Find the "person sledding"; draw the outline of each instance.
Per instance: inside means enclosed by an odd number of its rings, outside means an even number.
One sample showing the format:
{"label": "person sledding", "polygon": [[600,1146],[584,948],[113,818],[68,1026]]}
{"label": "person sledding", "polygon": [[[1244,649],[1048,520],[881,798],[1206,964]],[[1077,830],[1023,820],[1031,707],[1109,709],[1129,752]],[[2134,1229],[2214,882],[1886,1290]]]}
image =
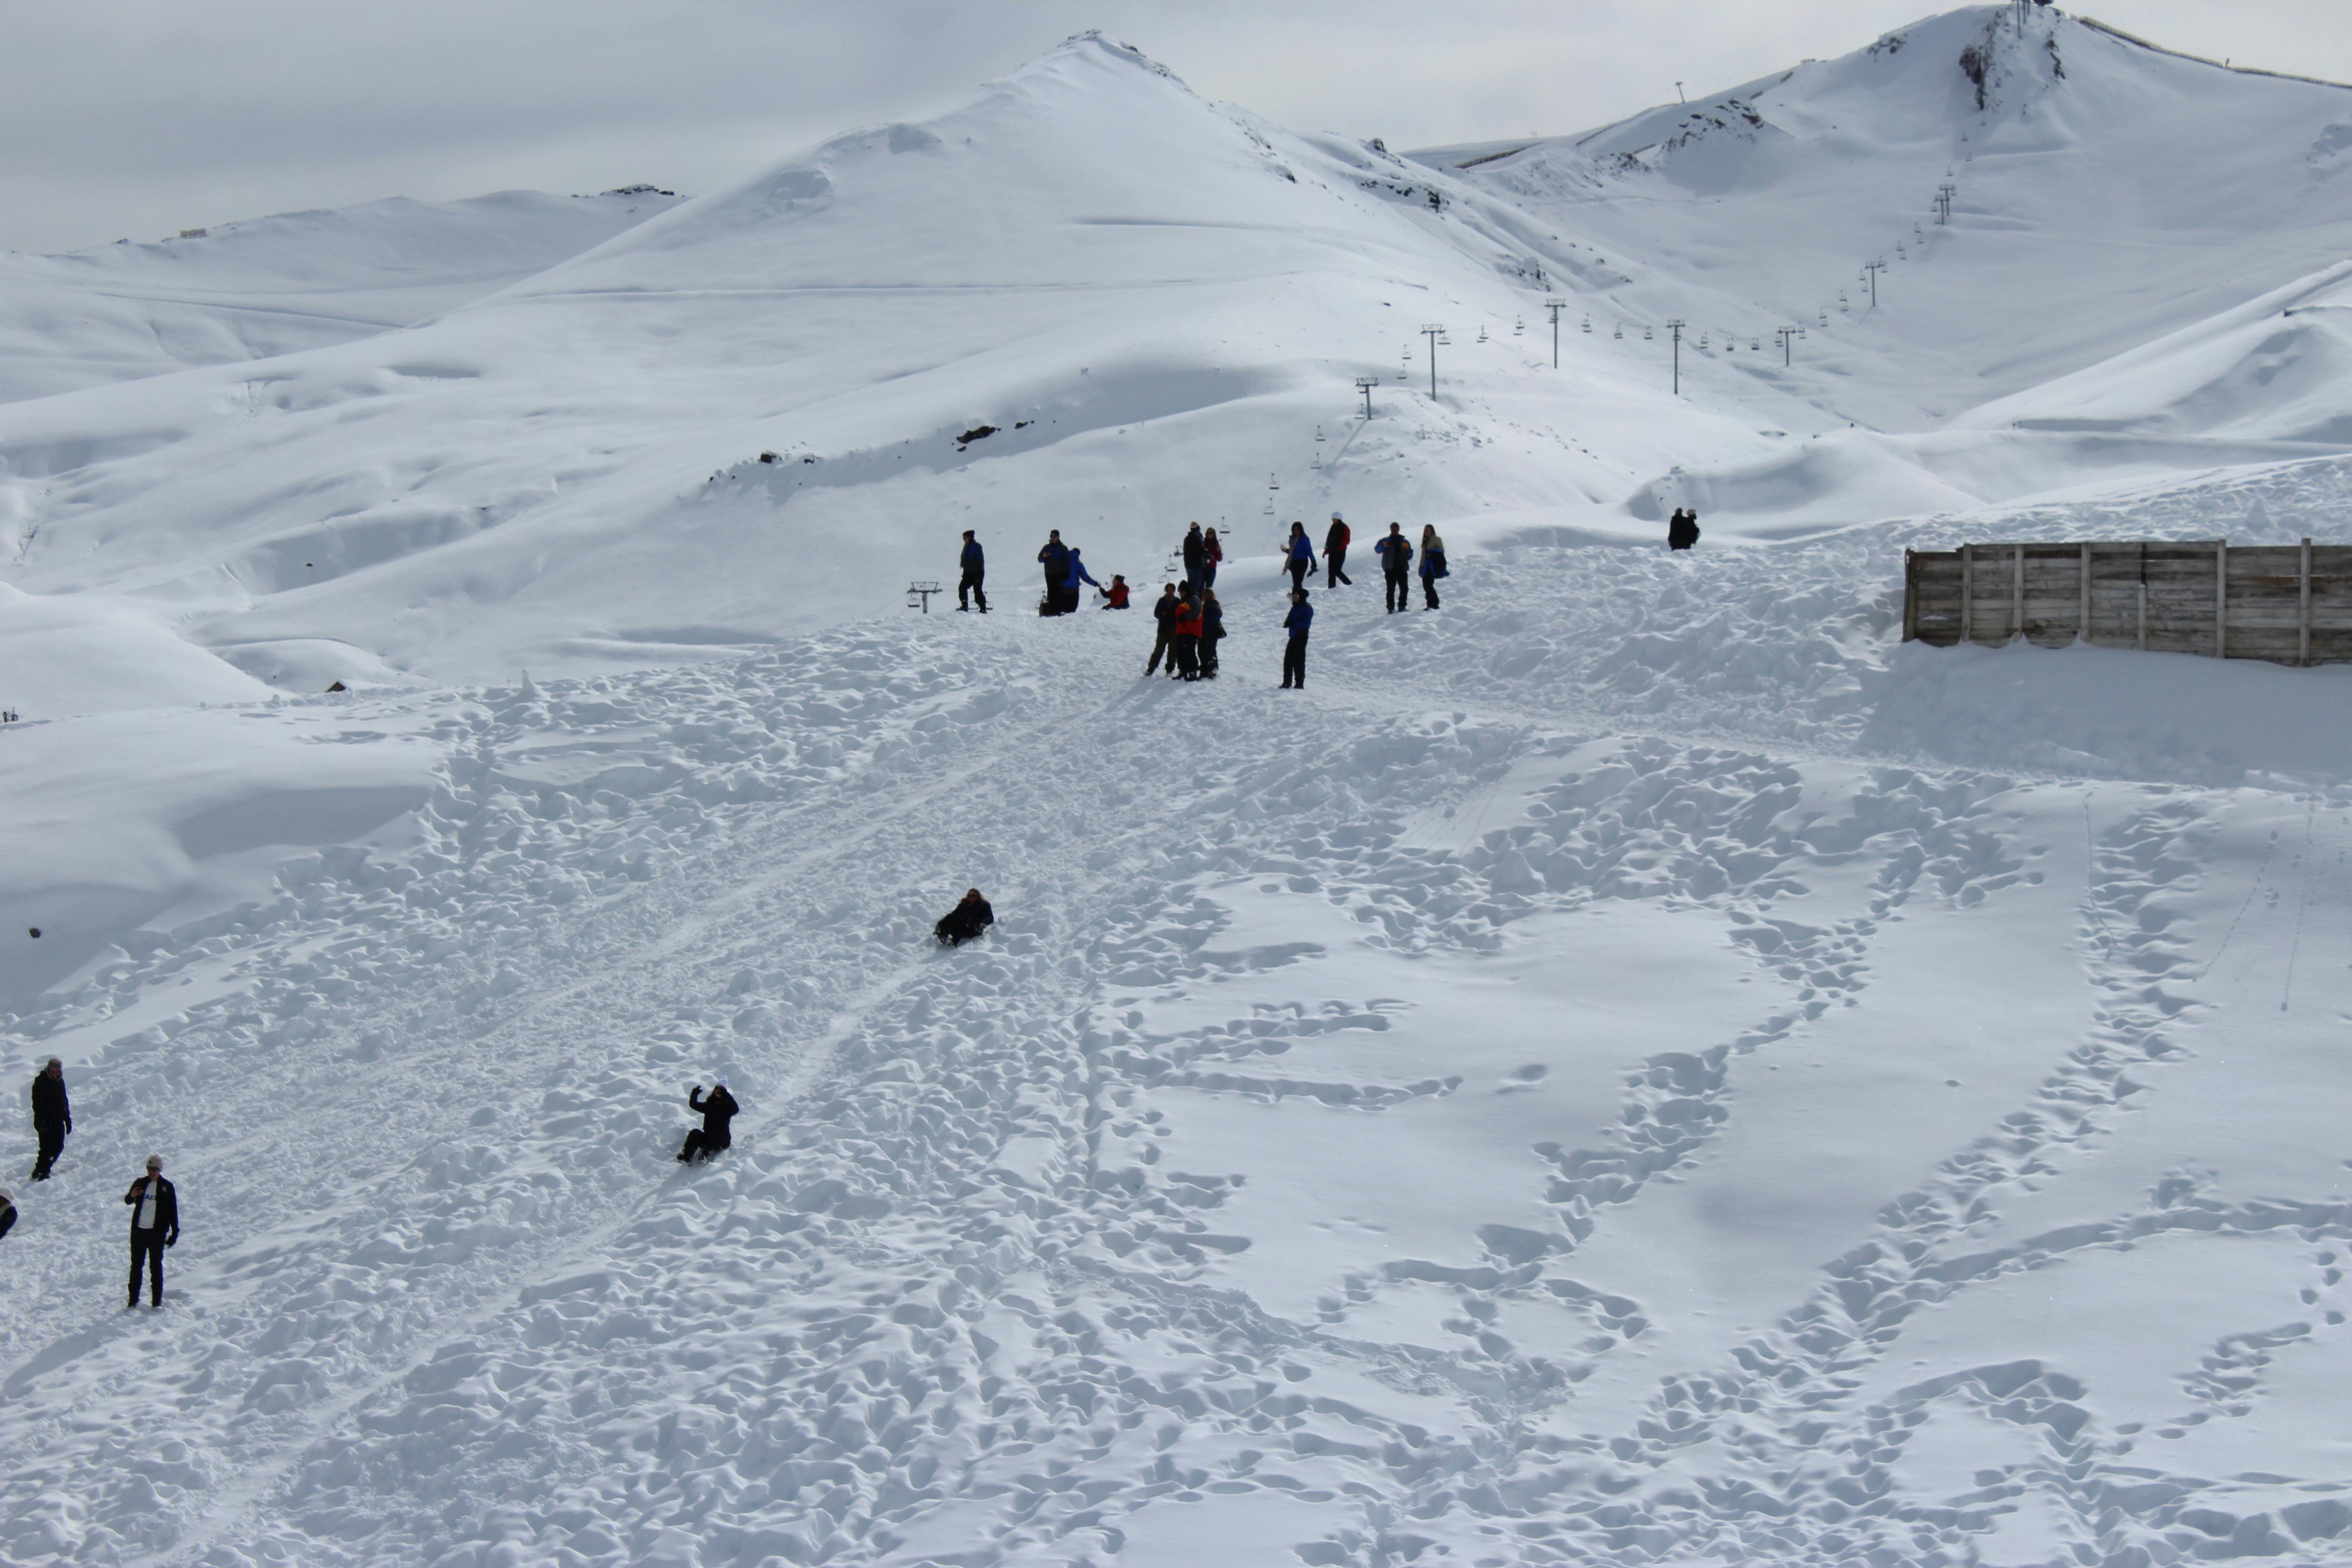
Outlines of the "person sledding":
{"label": "person sledding", "polygon": [[704,1116],[704,1126],[688,1131],[677,1159],[679,1163],[692,1163],[701,1162],[731,1146],[731,1121],[740,1108],[727,1088],[724,1077],[718,1079],[709,1096],[703,1096],[699,1083],[691,1088],[688,1098],[688,1108]]}
{"label": "person sledding", "polygon": [[935,936],[940,944],[954,947],[976,938],[993,923],[994,916],[991,906],[976,888],[969,889],[958,905],[934,925]]}

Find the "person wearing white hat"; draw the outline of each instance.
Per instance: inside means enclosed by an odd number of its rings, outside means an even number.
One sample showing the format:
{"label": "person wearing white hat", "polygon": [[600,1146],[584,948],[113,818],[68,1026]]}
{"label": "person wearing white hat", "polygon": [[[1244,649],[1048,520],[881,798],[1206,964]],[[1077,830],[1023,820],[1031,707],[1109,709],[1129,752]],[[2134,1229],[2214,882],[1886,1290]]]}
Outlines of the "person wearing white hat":
{"label": "person wearing white hat", "polygon": [[1344,560],[1350,542],[1351,534],[1339,511],[1335,510],[1331,515],[1324,548],[1325,562],[1327,569],[1327,590],[1344,583],[1352,585],[1352,581],[1343,570]]}

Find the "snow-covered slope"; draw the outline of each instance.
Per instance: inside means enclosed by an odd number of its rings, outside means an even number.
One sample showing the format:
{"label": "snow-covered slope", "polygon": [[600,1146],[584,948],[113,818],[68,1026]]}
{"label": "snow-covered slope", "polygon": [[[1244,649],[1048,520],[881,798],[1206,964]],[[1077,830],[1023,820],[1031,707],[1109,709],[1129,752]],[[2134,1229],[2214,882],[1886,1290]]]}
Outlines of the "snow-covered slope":
{"label": "snow-covered slope", "polygon": [[203,237],[58,255],[0,254],[0,401],[12,401],[204,365],[262,359],[360,338],[418,322],[551,266],[676,203],[670,194],[635,187],[569,199],[520,191],[445,204],[394,199],[336,211],[300,213],[213,226]]}
{"label": "snow-covered slope", "polygon": [[[66,1061],[77,1131],[0,1250],[0,1560],[83,1564],[1165,1565],[2352,1563],[2352,1472],[2338,1439],[2352,1215],[2338,1125],[2352,994],[2352,674],[2086,649],[1929,649],[1898,642],[1902,552],[1971,538],[2351,539],[2339,342],[2343,93],[2175,59],[2073,21],[1979,8],[1734,95],[1758,120],[1645,121],[1450,171],[1205,102],[1127,47],[1085,37],[927,122],[860,131],[579,247],[412,328],[1,405],[0,733],[0,1081]],[[1226,529],[1224,672],[1213,686],[1140,682],[1146,616],[1026,614],[1044,530],[1150,584],[1190,517]],[[1951,165],[1959,221],[1892,270],[1882,310],[1807,334],[1790,368],[1722,330],[1863,237],[1882,195]],[[1307,690],[1277,691],[1276,529],[1342,506],[1357,527],[1357,586],[1318,590]],[[122,1314],[123,1185],[152,1150],[178,1184],[184,1225],[162,1313]],[[1382,614],[1362,546],[1391,518],[1447,534],[1443,607]],[[991,550],[996,616],[900,607],[971,527]],[[746,1108],[723,1160],[678,1171],[683,1090],[723,1074]],[[929,922],[974,884],[1000,914],[980,943],[939,951]],[[1702,509],[1701,549],[1666,555],[1655,521],[1678,500]],[[1679,399],[1650,323],[1691,321]],[[1568,300],[1557,372],[1540,300]]]}

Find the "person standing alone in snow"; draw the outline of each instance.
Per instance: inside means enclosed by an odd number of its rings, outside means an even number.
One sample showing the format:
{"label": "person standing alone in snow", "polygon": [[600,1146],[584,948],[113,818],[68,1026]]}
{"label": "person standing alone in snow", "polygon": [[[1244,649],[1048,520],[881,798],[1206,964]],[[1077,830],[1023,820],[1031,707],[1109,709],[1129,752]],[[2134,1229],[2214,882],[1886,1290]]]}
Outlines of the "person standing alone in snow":
{"label": "person standing alone in snow", "polygon": [[62,1059],[52,1057],[32,1083],[30,1094],[32,1112],[38,1148],[31,1180],[47,1180],[72,1127],[70,1107],[62,1077]]}
{"label": "person standing alone in snow", "polygon": [[1292,606],[1283,624],[1288,634],[1283,658],[1283,688],[1303,689],[1307,640],[1314,612],[1307,591],[1302,587],[1294,590]]}
{"label": "person standing alone in snow", "polygon": [[1293,521],[1286,554],[1286,567],[1291,574],[1295,593],[1303,591],[1305,576],[1315,568],[1316,559],[1313,546],[1304,529],[1303,522]]}
{"label": "person standing alone in snow", "polygon": [[1352,585],[1352,581],[1345,573],[1343,567],[1351,535],[1339,512],[1332,513],[1324,548],[1324,554],[1327,570],[1327,590],[1343,583]]}
{"label": "person standing alone in snow", "polygon": [[983,548],[976,542],[974,531],[968,530],[963,531],[959,587],[959,612],[970,609],[969,598],[977,597],[979,613],[988,613],[983,585],[985,567]]}
{"label": "person standing alone in snow", "polygon": [[703,1096],[698,1083],[689,1089],[688,1107],[704,1117],[704,1127],[688,1131],[677,1161],[692,1163],[731,1147],[730,1121],[740,1109],[720,1077],[708,1097]]}
{"label": "person standing alone in snow", "polygon": [[1395,613],[1408,608],[1411,562],[1413,554],[1412,544],[1402,533],[1400,524],[1392,521],[1389,534],[1375,543],[1375,552],[1382,558],[1387,613]]}
{"label": "person standing alone in snow", "polygon": [[131,1236],[131,1264],[126,1310],[136,1307],[143,1259],[151,1284],[151,1310],[160,1309],[163,1289],[163,1250],[176,1244],[179,1229],[175,1189],[162,1174],[162,1156],[151,1154],[145,1162],[145,1174],[132,1183],[123,1202],[133,1208]]}

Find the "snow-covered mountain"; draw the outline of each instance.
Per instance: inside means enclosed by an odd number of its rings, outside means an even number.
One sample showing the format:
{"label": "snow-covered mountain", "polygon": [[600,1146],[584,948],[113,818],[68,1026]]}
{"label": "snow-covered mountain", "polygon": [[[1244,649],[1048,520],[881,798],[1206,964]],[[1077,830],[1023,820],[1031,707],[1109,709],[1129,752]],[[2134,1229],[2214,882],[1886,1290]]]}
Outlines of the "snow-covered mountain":
{"label": "snow-covered mountain", "polygon": [[[1938,16],[1854,53],[1580,136],[1400,156],[1203,100],[1133,48],[1087,35],[926,121],[855,131],[720,192],[368,207],[8,267],[41,285],[0,291],[15,399],[1,404],[0,734],[0,1082],[63,1059],[76,1130],[0,1247],[0,1561],[31,1563],[1071,1565],[2352,1563],[2352,1478],[2339,1439],[2352,1211],[2339,1127],[2352,990],[2352,672],[2030,646],[1936,650],[1898,642],[1904,550],[2023,538],[2352,539],[2343,317],[2352,91],[2189,61],[2044,7]],[[1030,615],[1034,550],[1052,527],[1150,595],[1191,518],[1225,531],[1223,671],[1213,685],[1142,681],[1144,614]],[[1355,584],[1317,588],[1307,690],[1279,691],[1281,529],[1350,519]],[[177,1184],[184,1227],[161,1312],[122,1313],[123,1189],[151,1151]],[[1451,545],[1438,606],[1383,614],[1366,546],[1391,518]],[[745,1108],[722,1160],[681,1172],[682,1093],[723,1075]],[[905,606],[908,579],[948,579],[963,528],[989,548],[994,616]],[[929,922],[975,884],[999,916],[980,943],[938,950]],[[1701,509],[1700,549],[1668,556],[1657,521],[1677,501]]]}
{"label": "snow-covered mountain", "polygon": [[521,191],[446,204],[394,199],[331,212],[301,213],[214,226],[192,237],[56,256],[0,253],[0,401],[13,401],[203,365],[270,358],[409,327],[550,267],[675,204],[675,195],[639,185],[570,200]]}

